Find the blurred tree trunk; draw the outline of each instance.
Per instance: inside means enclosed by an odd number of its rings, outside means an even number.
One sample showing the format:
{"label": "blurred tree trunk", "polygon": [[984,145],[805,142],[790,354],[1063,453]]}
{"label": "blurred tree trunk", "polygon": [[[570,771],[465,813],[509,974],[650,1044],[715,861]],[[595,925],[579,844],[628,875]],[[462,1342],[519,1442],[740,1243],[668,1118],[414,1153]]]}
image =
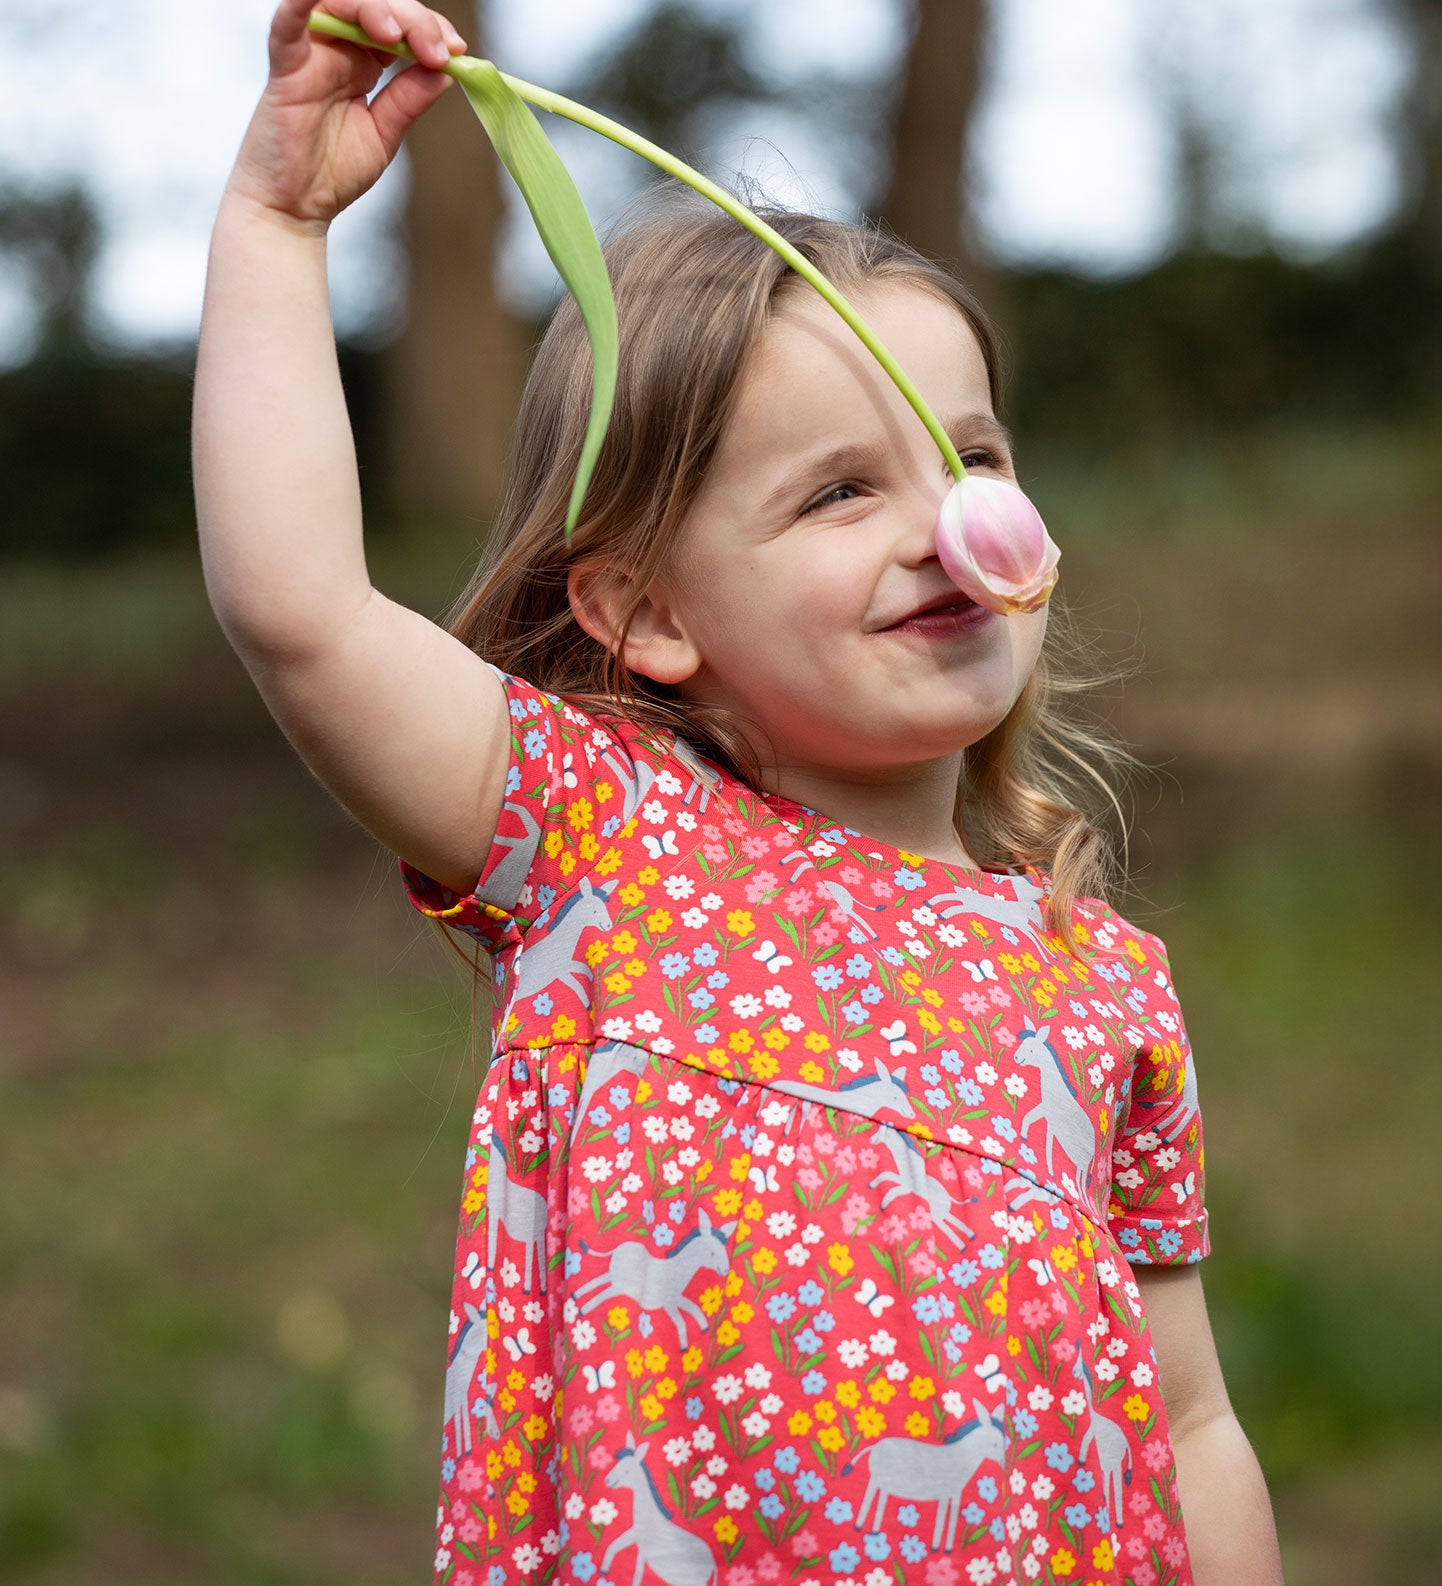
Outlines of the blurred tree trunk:
{"label": "blurred tree trunk", "polygon": [[980,84],[988,8],[987,0],[912,0],[912,29],[901,96],[894,122],[890,186],[881,206],[882,217],[900,235],[924,253],[954,264],[965,281],[984,286],[963,185],[966,174],[967,135]]}
{"label": "blurred tree trunk", "polygon": [[[384,466],[389,497],[407,520],[480,526],[498,507],[522,374],[522,333],[496,296],[496,255],[504,218],[500,165],[459,87],[453,88],[417,123],[407,138],[411,183],[404,221],[404,240],[409,263],[408,313],[403,331],[386,356],[382,397]],[[485,56],[484,6],[465,0],[430,0],[458,25],[471,54]]]}

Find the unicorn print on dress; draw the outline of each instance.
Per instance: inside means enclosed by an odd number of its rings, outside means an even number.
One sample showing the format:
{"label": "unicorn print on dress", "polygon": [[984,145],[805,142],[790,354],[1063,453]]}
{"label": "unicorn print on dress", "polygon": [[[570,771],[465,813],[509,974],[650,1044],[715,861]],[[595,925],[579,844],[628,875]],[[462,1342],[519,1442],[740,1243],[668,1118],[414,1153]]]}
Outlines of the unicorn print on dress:
{"label": "unicorn print on dress", "polygon": [[511,1002],[516,1007],[546,991],[567,992],[580,999],[587,995],[586,983],[592,976],[577,948],[582,935],[588,927],[604,931],[612,925],[608,902],[614,882],[597,888],[585,876],[561,906],[545,935],[533,943],[528,942],[516,957]]}
{"label": "unicorn print on dress", "polygon": [[879,1204],[883,1211],[898,1197],[909,1194],[918,1195],[924,1200],[931,1214],[933,1226],[945,1233],[963,1250],[975,1233],[957,1216],[952,1197],[941,1182],[927,1175],[924,1154],[910,1142],[907,1133],[882,1124],[877,1131],[877,1138],[894,1159],[895,1171],[882,1170],[870,1182],[871,1189],[883,1184],[890,1184]]}
{"label": "unicorn print on dress", "polygon": [[615,1296],[632,1300],[644,1311],[664,1311],[676,1327],[681,1349],[688,1347],[685,1313],[690,1312],[703,1332],[709,1325],[702,1308],[684,1294],[693,1277],[704,1269],[725,1277],[730,1271],[730,1253],[726,1244],[738,1225],[735,1220],[723,1225],[713,1225],[704,1207],[699,1210],[697,1227],[664,1256],[656,1256],[639,1241],[623,1242],[609,1252],[597,1252],[581,1240],[581,1251],[608,1256],[608,1269],[579,1285],[573,1293],[583,1315]]}
{"label": "unicorn print on dress", "polygon": [[[485,1314],[472,1304],[465,1305],[467,1321],[461,1330],[445,1376],[444,1421],[453,1425],[453,1447],[457,1455],[470,1453],[473,1447],[472,1409],[469,1401],[470,1389],[478,1361],[486,1349],[487,1331]],[[498,1437],[500,1433],[490,1402],[490,1394],[485,1391],[475,1404],[475,1413],[485,1416],[487,1435]]]}
{"label": "unicorn print on dress", "polygon": [[954,1430],[940,1445],[908,1437],[886,1437],[864,1449],[841,1469],[844,1477],[861,1458],[868,1458],[868,1484],[854,1523],[857,1530],[864,1530],[867,1509],[876,1500],[871,1530],[881,1530],[887,1500],[893,1497],[910,1502],[938,1502],[931,1549],[950,1552],[954,1546],[957,1521],[965,1489],[983,1463],[1003,1465],[1006,1448],[1002,1409],[990,1410],[979,1400],[972,1400],[977,1417]]}
{"label": "unicorn print on dress", "polygon": [[524,1247],[523,1289],[531,1291],[533,1264],[538,1274],[540,1291],[546,1290],[546,1265],[544,1244],[548,1206],[542,1195],[510,1178],[500,1131],[493,1129],[488,1160],[487,1196],[488,1212],[488,1270],[495,1273],[500,1233],[503,1229]]}
{"label": "unicorn print on dress", "polygon": [[881,1058],[875,1058],[875,1074],[854,1079],[834,1089],[798,1080],[775,1080],[768,1086],[771,1090],[871,1118],[883,1111],[894,1111],[908,1119],[916,1116],[905,1086],[906,1067],[890,1070]]}
{"label": "unicorn print on dress", "polygon": [[1037,1070],[1041,1100],[1019,1121],[1018,1130],[1023,1139],[1037,1121],[1043,1122],[1045,1134],[1041,1154],[1043,1170],[1049,1168],[1052,1147],[1057,1144],[1072,1171],[1072,1186],[1078,1194],[1085,1195],[1097,1146],[1095,1121],[1082,1103],[1056,1049],[1048,1042],[1049,1024],[1037,1028],[1027,1018],[1021,1037],[1011,1054],[1011,1060],[1019,1066]]}
{"label": "unicorn print on dress", "polygon": [[1041,902],[1045,895],[1043,889],[1023,873],[1006,877],[1015,897],[1008,899],[964,886],[932,896],[927,903],[943,920],[960,915],[978,918],[1015,930],[1028,937],[1041,953],[1046,951],[1043,939],[1044,923]]}
{"label": "unicorn print on dress", "polygon": [[626,1488],[634,1495],[631,1527],[612,1540],[601,1558],[601,1576],[606,1576],[616,1555],[634,1544],[637,1550],[632,1586],[641,1586],[648,1566],[666,1586],[715,1586],[720,1574],[714,1556],[703,1539],[674,1522],[644,1461],[650,1442],[635,1443],[634,1434],[627,1432],[627,1447],[617,1452],[614,1465],[604,1478],[607,1488]]}
{"label": "unicorn print on dress", "polygon": [[1080,1380],[1087,1406],[1088,1427],[1078,1448],[1078,1461],[1084,1464],[1091,1449],[1095,1449],[1101,1469],[1103,1495],[1108,1504],[1113,1524],[1118,1527],[1124,1522],[1123,1489],[1132,1480],[1132,1455],[1128,1437],[1122,1426],[1096,1410],[1094,1400],[1094,1384],[1091,1371],[1079,1349],[1073,1362],[1073,1372]]}

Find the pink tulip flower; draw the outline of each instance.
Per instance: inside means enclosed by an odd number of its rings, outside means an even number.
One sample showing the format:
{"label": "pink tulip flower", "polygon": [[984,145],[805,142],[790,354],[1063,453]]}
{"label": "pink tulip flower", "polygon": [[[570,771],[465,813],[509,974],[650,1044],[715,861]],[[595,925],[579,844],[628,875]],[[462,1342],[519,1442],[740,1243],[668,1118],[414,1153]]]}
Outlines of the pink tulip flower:
{"label": "pink tulip flower", "polygon": [[949,578],[978,604],[1002,614],[1035,611],[1045,604],[1058,578],[1056,567],[1060,554],[1034,505],[1018,487],[1002,480],[969,474],[954,484],[942,504],[935,529],[938,556]]}

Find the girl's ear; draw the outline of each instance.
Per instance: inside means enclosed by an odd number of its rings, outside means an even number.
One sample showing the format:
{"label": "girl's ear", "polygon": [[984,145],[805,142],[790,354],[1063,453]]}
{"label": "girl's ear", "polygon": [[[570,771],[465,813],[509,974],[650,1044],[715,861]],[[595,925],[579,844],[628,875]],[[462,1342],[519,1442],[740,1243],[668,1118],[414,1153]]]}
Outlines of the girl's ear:
{"label": "girl's ear", "polygon": [[636,603],[635,580],[612,567],[589,563],[574,564],[568,574],[568,597],[573,616],[582,629],[613,653],[617,652],[626,611],[635,607],[625,639],[623,658],[629,670],[660,684],[677,685],[693,677],[702,659],[664,588],[653,583]]}

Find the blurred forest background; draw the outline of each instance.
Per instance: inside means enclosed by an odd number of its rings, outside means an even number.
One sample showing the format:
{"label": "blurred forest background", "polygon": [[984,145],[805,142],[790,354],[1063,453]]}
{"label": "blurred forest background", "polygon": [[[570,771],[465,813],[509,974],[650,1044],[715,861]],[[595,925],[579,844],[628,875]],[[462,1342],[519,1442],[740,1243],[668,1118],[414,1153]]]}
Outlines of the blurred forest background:
{"label": "blurred forest background", "polygon": [[[1019,436],[1023,478],[1064,550],[1062,592],[1105,652],[1141,669],[1102,709],[1158,773],[1136,797],[1130,916],[1168,938],[1199,1064],[1216,1250],[1204,1273],[1229,1389],[1271,1482],[1292,1586],[1353,1586],[1442,1578],[1437,1185],[1439,985],[1439,508],[1442,498],[1442,12],[1434,0],[1379,0],[1406,59],[1390,114],[1399,196],[1387,221],[1339,248],[1302,257],[1237,200],[1248,159],[1214,83],[1159,54],[1173,137],[1175,232],[1167,254],[1138,272],[1098,275],[998,258],[969,212],[968,139],[1001,0],[895,0],[901,69],[794,78],[768,72],[747,44],[750,9],[652,0],[569,83],[542,78],[727,178],[707,156],[712,132],[781,102],[832,145],[859,152],[854,204],[976,279],[1010,347],[1007,417]],[[187,473],[188,354],[119,351],[94,333],[91,293],[105,222],[86,185],[38,189],[13,173],[0,192],[0,255],[30,283],[31,353],[0,374],[0,1163],[0,1573],[9,1582],[387,1586],[427,1575],[455,1202],[477,1070],[466,985],[401,899],[393,864],[311,781],[265,713],[204,603]],[[497,292],[497,238],[512,202],[458,93],[416,131],[397,250],[408,268],[408,312],[393,333],[342,349],[366,485],[373,578],[389,594],[437,614],[462,583],[497,497],[520,379],[538,325]],[[485,53],[487,17],[453,4],[474,52]]]}

